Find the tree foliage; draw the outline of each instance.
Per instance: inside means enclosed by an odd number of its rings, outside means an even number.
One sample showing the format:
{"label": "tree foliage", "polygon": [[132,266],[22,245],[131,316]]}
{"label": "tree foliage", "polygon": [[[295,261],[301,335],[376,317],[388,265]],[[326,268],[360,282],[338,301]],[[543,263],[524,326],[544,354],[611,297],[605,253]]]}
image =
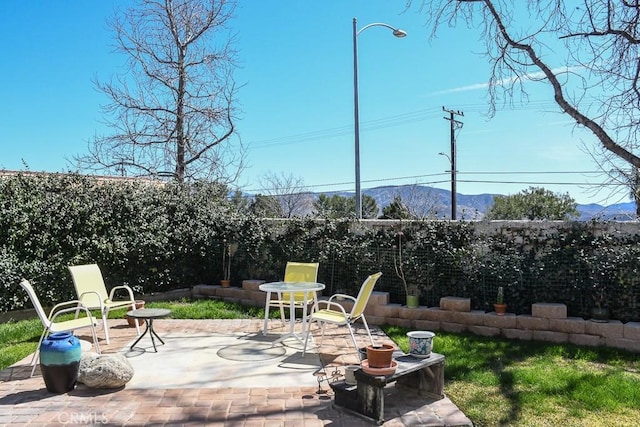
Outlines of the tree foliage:
{"label": "tree foliage", "polygon": [[[337,219],[344,218],[355,218],[355,197],[346,197],[335,194],[331,196],[320,194],[317,200],[312,204],[317,217]],[[371,196],[364,194],[362,196],[362,215],[364,219],[370,219],[377,218],[378,214],[378,206],[376,200]]]}
{"label": "tree foliage", "polygon": [[88,154],[75,157],[81,168],[115,175],[142,176],[171,178],[181,182],[189,179],[208,178],[231,182],[241,167],[242,155],[241,147],[234,147],[235,85],[233,78],[235,55],[232,36],[226,33],[235,8],[235,0],[139,0],[135,6],[115,15],[109,24],[115,36],[115,51],[126,56],[125,70],[108,81],[95,81],[96,88],[108,97],[109,103],[103,106],[106,124],[111,131],[108,135],[97,135],[90,141]]}
{"label": "tree foliage", "polygon": [[486,218],[492,220],[566,220],[578,218],[579,214],[576,202],[567,194],[560,195],[541,188],[530,187],[530,188],[514,195],[506,196],[496,196],[492,205],[487,213]]}
{"label": "tree foliage", "polygon": [[382,209],[382,219],[414,219],[408,207],[402,200],[401,196],[395,196],[392,202],[387,206]]}
{"label": "tree foliage", "polygon": [[491,116],[503,104],[519,101],[526,102],[528,97],[528,86],[540,81],[549,86],[560,111],[573,119],[578,126],[587,129],[599,143],[586,147],[604,172],[627,193],[630,189],[639,209],[638,179],[640,134],[640,7],[637,1],[584,0],[580,1],[546,0],[509,1],[505,0],[456,0],[416,1],[408,0],[407,7],[419,2],[419,10],[425,14],[434,38],[441,27],[462,24],[477,30],[485,44],[483,53],[489,62],[491,71],[488,80]]}
{"label": "tree foliage", "polygon": [[441,297],[453,295],[470,298],[475,309],[489,309],[494,300],[497,286],[504,286],[505,300],[515,313],[528,313],[535,302],[565,302],[570,316],[586,316],[595,303],[608,307],[615,319],[639,321],[637,303],[640,293],[637,276],[640,265],[640,237],[633,227],[609,224],[571,222],[506,224],[440,221],[389,220],[383,225],[348,219],[318,221],[308,217],[273,221],[238,211],[237,206],[227,201],[228,188],[210,183],[165,184],[139,180],[106,181],[74,175],[25,174],[0,178],[0,312],[28,307],[28,296],[17,287],[21,277],[31,280],[45,305],[76,297],[66,265],[98,262],[108,285],[129,284],[141,295],[204,284],[217,284],[223,274],[222,261],[223,240],[239,244],[231,263],[231,284],[236,287],[245,279],[280,280],[286,261],[296,259],[320,262],[319,280],[327,285],[327,293],[334,293],[338,288],[355,295],[365,277],[375,270],[384,272],[377,290],[389,293],[391,302],[404,302],[404,291],[392,263],[398,228],[403,232],[403,269],[408,284],[419,286],[422,305],[436,306]]}

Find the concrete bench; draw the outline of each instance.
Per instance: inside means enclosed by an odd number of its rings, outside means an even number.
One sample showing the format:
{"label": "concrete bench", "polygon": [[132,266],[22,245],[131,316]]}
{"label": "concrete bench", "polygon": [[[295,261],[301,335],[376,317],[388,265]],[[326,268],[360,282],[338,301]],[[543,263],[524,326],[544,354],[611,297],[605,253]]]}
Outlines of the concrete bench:
{"label": "concrete bench", "polygon": [[355,371],[356,385],[350,385],[343,381],[331,383],[335,398],[335,405],[364,417],[379,424],[384,424],[384,389],[387,384],[396,383],[396,387],[415,393],[421,396],[428,397],[438,400],[444,398],[444,374],[445,356],[437,353],[431,353],[430,357],[425,359],[416,358],[401,352],[394,352],[394,359],[398,364],[395,372],[388,376],[375,376],[367,374],[361,369]]}

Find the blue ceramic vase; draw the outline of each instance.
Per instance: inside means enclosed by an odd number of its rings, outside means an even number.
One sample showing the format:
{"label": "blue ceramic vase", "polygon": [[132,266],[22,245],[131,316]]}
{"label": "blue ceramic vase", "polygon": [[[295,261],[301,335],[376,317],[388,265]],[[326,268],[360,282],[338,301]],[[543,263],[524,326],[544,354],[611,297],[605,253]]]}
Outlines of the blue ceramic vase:
{"label": "blue ceramic vase", "polygon": [[43,340],[40,346],[40,367],[47,390],[53,393],[65,393],[74,389],[78,378],[78,373],[82,350],[79,339],[70,332],[60,332],[51,334]]}

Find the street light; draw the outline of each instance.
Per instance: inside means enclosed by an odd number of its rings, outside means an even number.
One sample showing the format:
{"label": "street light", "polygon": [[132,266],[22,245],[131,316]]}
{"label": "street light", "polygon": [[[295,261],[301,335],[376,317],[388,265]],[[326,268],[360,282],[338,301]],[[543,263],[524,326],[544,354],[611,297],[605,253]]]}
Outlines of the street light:
{"label": "street light", "polygon": [[378,26],[385,27],[392,30],[394,36],[400,38],[404,37],[408,34],[404,31],[383,23],[371,23],[357,30],[357,20],[354,16],[353,21],[353,49],[354,71],[354,99],[355,139],[355,173],[356,213],[357,219],[362,219],[362,204],[360,180],[360,160],[359,137],[359,117],[358,84],[358,66],[357,43],[357,36],[365,30],[371,27]]}
{"label": "street light", "polygon": [[437,154],[444,156],[448,159],[450,163],[451,181],[451,219],[456,220],[457,203],[456,202],[456,175],[455,152],[455,145],[452,145],[452,152],[450,156],[443,152]]}

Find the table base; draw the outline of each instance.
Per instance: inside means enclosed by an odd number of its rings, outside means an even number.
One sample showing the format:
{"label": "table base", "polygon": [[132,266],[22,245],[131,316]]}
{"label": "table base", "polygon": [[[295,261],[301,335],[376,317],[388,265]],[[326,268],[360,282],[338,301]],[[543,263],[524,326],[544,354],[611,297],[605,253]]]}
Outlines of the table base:
{"label": "table base", "polygon": [[159,337],[153,328],[153,319],[148,319],[144,319],[146,325],[146,329],[136,340],[130,347],[131,351],[137,343],[148,333],[151,339],[155,353],[157,350],[156,345],[154,337],[158,339],[164,346],[165,342]]}

